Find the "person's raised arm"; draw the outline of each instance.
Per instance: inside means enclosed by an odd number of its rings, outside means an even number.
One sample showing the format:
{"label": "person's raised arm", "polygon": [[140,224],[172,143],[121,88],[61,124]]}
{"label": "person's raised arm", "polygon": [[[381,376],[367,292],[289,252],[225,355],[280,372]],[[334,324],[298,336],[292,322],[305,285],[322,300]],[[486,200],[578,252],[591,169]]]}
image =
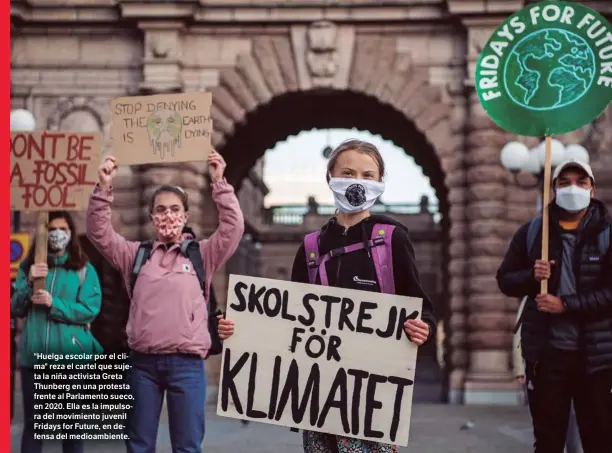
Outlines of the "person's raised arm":
{"label": "person's raised arm", "polygon": [[200,250],[206,270],[206,281],[209,285],[212,275],[232,256],[237,249],[245,229],[243,215],[233,187],[226,181],[223,175],[226,165],[225,161],[215,150],[209,154],[208,162],[212,188],[212,197],[217,207],[219,219],[219,226],[209,239],[200,241]]}
{"label": "person's raised arm", "polygon": [[86,233],[89,240],[111,265],[121,272],[125,277],[131,270],[139,242],[128,241],[116,232],[112,226],[111,219],[111,205],[113,201],[112,180],[117,171],[114,157],[108,156],[99,167],[99,181],[90,197],[87,210],[86,223]]}

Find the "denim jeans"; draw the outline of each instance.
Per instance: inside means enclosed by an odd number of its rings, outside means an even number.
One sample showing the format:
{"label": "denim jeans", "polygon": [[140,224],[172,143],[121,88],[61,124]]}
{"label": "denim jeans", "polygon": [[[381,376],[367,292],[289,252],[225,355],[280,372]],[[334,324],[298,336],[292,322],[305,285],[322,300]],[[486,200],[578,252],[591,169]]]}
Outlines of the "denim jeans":
{"label": "denim jeans", "polygon": [[[38,453],[42,452],[43,441],[39,439],[34,439],[34,406],[35,402],[34,397],[35,392],[34,385],[34,372],[33,368],[20,367],[21,381],[21,388],[23,397],[24,425],[21,442],[21,453]],[[63,453],[83,453],[84,447],[84,440],[62,440],[62,449]],[[38,423],[44,423],[46,420],[37,420]]]}
{"label": "denim jeans", "polygon": [[204,361],[201,357],[179,354],[147,354],[131,352],[128,362],[131,367],[127,372],[127,381],[134,399],[131,403],[133,407],[128,414],[126,429],[127,439],[126,444],[128,453],[155,453],[160,415],[164,397],[166,394],[170,437],[173,453],[200,453],[205,431],[205,412],[206,386]]}

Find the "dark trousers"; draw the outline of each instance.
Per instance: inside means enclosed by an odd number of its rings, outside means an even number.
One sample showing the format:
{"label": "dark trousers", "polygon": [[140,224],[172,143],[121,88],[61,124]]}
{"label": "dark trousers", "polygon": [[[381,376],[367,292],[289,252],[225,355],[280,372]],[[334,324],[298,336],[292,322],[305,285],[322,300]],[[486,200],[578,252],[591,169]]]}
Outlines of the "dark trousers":
{"label": "dark trousers", "polygon": [[574,408],[573,409],[573,405],[570,412],[570,419],[568,427],[568,432],[566,440],[566,453],[584,453],[582,446]]}
{"label": "dark trousers", "polygon": [[170,437],[173,453],[200,453],[205,430],[205,420],[206,386],[204,361],[201,357],[176,354],[145,354],[132,352],[128,362],[131,367],[127,373],[127,383],[134,398],[133,407],[128,414],[126,433],[129,438],[126,442],[128,453],[155,453],[159,421],[164,396],[166,394]]}
{"label": "dark trousers", "polygon": [[537,363],[526,363],[526,373],[529,405],[532,418],[535,440],[534,453],[563,453],[566,441],[571,402],[573,402],[584,453],[612,453],[612,369],[597,372],[589,375],[584,372],[585,368],[577,352],[554,350],[550,350]]}
{"label": "dark trousers", "polygon": [[[42,452],[43,441],[39,439],[34,439],[34,423],[44,423],[46,420],[34,420],[34,407],[35,401],[34,396],[35,392],[34,381],[34,372],[33,368],[20,367],[23,401],[24,419],[24,425],[21,442],[21,453],[38,453]],[[83,440],[68,439],[62,441],[62,449],[63,453],[83,453]],[[42,403],[39,399],[38,404]]]}

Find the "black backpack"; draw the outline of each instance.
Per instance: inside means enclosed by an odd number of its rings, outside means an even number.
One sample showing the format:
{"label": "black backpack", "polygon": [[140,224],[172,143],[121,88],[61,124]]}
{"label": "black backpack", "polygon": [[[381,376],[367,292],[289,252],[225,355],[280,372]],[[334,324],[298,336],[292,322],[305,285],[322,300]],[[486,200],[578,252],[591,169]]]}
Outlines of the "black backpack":
{"label": "black backpack", "polygon": [[[542,217],[536,217],[530,221],[527,233],[527,249],[528,253],[531,251],[535,244],[535,240],[538,234],[542,227]],[[602,256],[607,255],[610,245],[611,234],[612,234],[610,225],[609,225],[598,234],[597,240],[598,244],[598,248]]]}
{"label": "black backpack", "polygon": [[[211,355],[219,355],[222,351],[222,342],[219,336],[217,316],[223,313],[216,308],[216,302],[212,286],[209,288],[209,297],[207,298],[208,320],[208,328],[211,340],[211,345],[208,351],[206,358]],[[199,243],[192,239],[187,239],[180,244],[180,252],[191,261],[200,284],[203,293],[205,293],[205,272],[204,265],[201,258]],[[132,294],[135,286],[138,275],[142,267],[150,257],[153,243],[152,241],[147,241],[141,243],[137,251],[130,278],[130,294]]]}

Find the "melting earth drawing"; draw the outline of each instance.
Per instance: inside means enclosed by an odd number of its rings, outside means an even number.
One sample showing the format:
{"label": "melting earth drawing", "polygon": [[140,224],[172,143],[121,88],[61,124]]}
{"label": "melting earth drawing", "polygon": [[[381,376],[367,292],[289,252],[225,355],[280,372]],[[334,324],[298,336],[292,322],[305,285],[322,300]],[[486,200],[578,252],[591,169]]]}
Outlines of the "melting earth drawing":
{"label": "melting earth drawing", "polygon": [[147,130],[150,144],[154,154],[159,154],[160,158],[163,160],[167,152],[174,158],[176,149],[181,147],[182,119],[180,115],[174,111],[161,109],[153,112],[147,120]]}

